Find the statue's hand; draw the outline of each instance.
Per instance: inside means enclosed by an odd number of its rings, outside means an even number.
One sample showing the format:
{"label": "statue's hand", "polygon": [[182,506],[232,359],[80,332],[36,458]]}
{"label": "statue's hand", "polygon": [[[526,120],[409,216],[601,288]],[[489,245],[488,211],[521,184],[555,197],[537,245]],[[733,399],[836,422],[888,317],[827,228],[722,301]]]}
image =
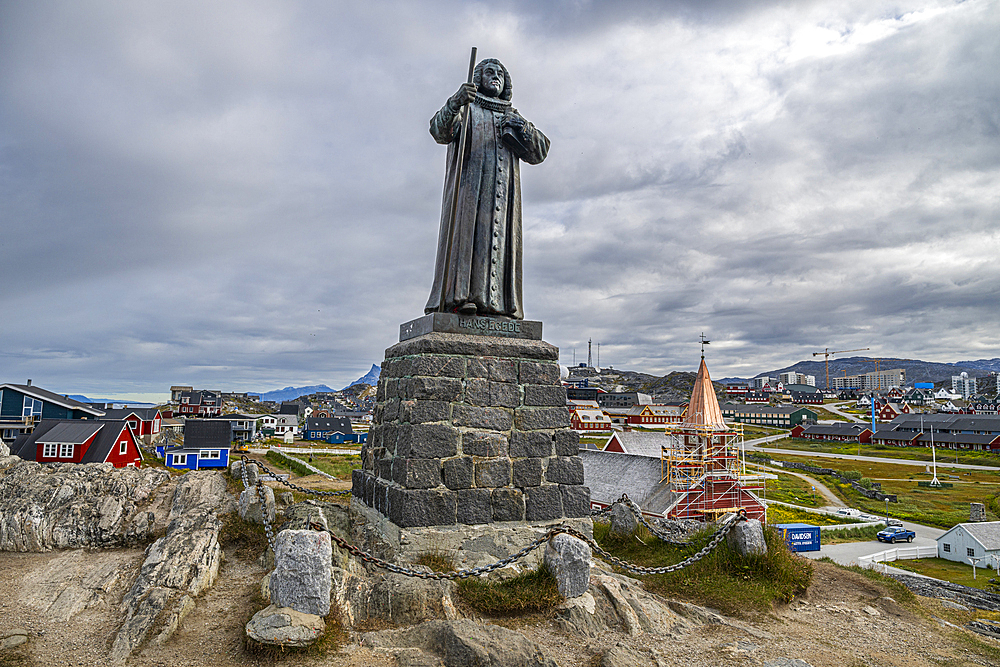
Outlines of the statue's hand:
{"label": "statue's hand", "polygon": [[516,128],[518,130],[523,131],[527,121],[521,116],[514,114],[508,114],[504,116],[501,124],[503,128],[512,127]]}
{"label": "statue's hand", "polygon": [[457,111],[474,100],[476,93],[476,86],[471,83],[463,83],[456,93],[448,99],[448,105],[453,111]]}

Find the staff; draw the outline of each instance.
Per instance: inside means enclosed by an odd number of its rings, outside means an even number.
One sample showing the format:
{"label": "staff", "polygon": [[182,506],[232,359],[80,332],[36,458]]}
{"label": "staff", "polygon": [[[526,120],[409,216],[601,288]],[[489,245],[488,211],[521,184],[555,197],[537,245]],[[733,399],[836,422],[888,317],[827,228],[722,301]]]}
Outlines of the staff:
{"label": "staff", "polygon": [[[469,113],[467,108],[462,120],[462,125],[458,147],[458,155],[455,176],[451,216],[451,222],[449,226],[446,250],[446,259],[441,284],[441,296],[439,310],[446,313],[445,307],[449,274],[451,267],[451,254],[454,230],[456,223],[465,146],[467,130],[469,122]],[[477,52],[477,47],[472,47],[468,73],[467,82],[472,84]]]}

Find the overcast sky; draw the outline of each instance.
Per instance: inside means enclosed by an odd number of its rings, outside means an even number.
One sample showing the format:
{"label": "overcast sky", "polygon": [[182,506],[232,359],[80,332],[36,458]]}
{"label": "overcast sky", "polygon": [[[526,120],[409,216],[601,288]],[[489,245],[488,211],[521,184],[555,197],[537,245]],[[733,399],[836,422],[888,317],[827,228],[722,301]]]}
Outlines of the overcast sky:
{"label": "overcast sky", "polygon": [[0,383],[27,380],[57,392],[107,396],[163,394],[172,383],[228,390],[262,390],[318,383],[339,387],[365,373],[397,339],[399,323],[421,316],[432,278],[446,151],[429,136],[427,122],[466,77],[470,47],[502,60],[512,74],[514,105],[553,142],[546,162],[523,169],[525,318],[544,321],[544,338],[562,349],[562,362],[585,361],[588,337],[601,344],[601,365],[658,374],[697,368],[699,333],[713,340],[707,356],[713,376],[748,376],[808,359],[813,351],[871,347],[873,355],[948,361],[1000,357],[1000,230],[1000,3],[987,1],[673,2],[398,2],[79,2],[0,2]]}

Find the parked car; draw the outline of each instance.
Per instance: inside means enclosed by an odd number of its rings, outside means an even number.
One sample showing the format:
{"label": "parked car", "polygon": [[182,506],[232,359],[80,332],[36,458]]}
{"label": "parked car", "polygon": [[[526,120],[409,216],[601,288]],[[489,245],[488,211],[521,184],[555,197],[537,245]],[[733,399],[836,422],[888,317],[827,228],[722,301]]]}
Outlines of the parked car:
{"label": "parked car", "polygon": [[882,521],[888,526],[901,526],[903,525],[902,521],[896,518],[890,517]]}
{"label": "parked car", "polygon": [[915,532],[911,531],[899,526],[888,526],[887,528],[877,533],[877,539],[882,542],[894,543],[904,540],[911,543],[915,536]]}

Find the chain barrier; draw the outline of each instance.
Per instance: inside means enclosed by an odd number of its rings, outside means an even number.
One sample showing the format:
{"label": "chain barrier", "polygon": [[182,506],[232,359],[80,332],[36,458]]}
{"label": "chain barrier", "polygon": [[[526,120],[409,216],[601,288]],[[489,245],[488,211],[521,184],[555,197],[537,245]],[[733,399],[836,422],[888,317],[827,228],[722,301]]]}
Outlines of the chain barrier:
{"label": "chain barrier", "polygon": [[[517,552],[506,558],[484,566],[447,572],[427,572],[392,563],[374,556],[351,544],[320,523],[310,521],[309,529],[328,533],[334,543],[363,562],[401,575],[430,580],[454,580],[485,575],[519,561],[557,535],[566,534],[586,542],[595,555],[616,567],[639,575],[664,574],[680,570],[700,560],[717,547],[737,523],[747,520],[745,509],[741,509],[726,519],[703,548],[691,556],[673,565],[654,567],[644,567],[627,562],[606,551],[592,538],[577,530],[565,525],[555,526]],[[599,516],[609,513],[613,506],[620,503],[628,507],[651,533],[663,542],[680,547],[689,546],[692,542],[679,542],[665,537],[647,523],[636,504],[624,493],[621,498],[603,510],[591,512],[591,516]],[[320,495],[342,494],[346,492],[325,492],[312,490],[292,484],[277,477],[263,465],[243,455],[241,470],[245,490],[250,488],[246,470],[249,463],[253,463],[286,485],[306,493]],[[262,481],[259,476],[256,485],[262,508],[262,517],[268,541],[273,551],[275,546],[272,526],[266,512],[266,504]]]}
{"label": "chain barrier", "polygon": [[282,484],[292,489],[303,493],[321,496],[333,497],[338,496],[346,496],[352,493],[350,489],[339,491],[325,491],[309,489],[290,482],[279,477],[277,473],[272,471],[258,461],[251,461],[245,454],[240,456],[242,458],[244,469],[247,463],[252,463],[264,471],[264,474],[269,475]]}

